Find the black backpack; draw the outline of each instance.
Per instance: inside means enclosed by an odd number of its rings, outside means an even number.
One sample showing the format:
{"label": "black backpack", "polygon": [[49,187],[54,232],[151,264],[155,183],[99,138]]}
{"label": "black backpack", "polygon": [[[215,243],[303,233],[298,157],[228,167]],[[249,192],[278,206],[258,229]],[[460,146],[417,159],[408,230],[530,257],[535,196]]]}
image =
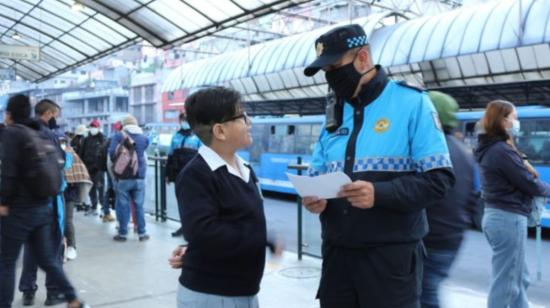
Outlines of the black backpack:
{"label": "black backpack", "polygon": [[178,175],[188,162],[192,159],[197,155],[198,151],[194,149],[181,147],[183,148],[178,148],[174,150],[172,154],[168,156],[166,166],[166,176],[169,182],[175,182]]}
{"label": "black backpack", "polygon": [[64,158],[59,149],[49,137],[29,127],[19,124],[13,125],[24,131],[26,137],[22,157],[22,164],[24,167],[22,173],[25,185],[33,196],[42,199],[57,195],[60,191],[62,183],[62,172],[64,164]]}

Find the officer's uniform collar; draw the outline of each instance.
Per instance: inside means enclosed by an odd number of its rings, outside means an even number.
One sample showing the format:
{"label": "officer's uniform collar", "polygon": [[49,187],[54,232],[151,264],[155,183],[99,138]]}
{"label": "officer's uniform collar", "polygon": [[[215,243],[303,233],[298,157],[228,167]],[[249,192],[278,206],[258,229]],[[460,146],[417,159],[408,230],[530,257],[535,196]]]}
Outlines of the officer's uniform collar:
{"label": "officer's uniform collar", "polygon": [[363,85],[361,90],[356,98],[353,99],[349,102],[356,108],[361,108],[366,106],[376,99],[382,92],[387,84],[389,80],[385,71],[381,65],[375,65],[377,73],[368,83]]}

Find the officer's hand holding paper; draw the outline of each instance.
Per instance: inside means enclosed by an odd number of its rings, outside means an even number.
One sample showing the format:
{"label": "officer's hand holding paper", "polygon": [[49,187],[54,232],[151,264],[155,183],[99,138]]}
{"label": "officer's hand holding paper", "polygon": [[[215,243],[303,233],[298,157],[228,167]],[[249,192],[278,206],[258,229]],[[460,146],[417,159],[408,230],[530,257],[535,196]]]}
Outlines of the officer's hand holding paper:
{"label": "officer's hand holding paper", "polygon": [[322,199],[338,198],[338,193],[343,185],[351,183],[351,179],[343,172],[335,172],[313,177],[307,176],[300,176],[287,173],[287,175],[293,186],[301,197],[316,197]]}

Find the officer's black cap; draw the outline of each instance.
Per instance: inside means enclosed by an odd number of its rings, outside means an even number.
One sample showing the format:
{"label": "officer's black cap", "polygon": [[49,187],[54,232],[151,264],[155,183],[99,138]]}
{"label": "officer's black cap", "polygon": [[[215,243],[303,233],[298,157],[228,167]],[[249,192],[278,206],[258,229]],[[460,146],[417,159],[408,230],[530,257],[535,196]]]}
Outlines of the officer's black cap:
{"label": "officer's black cap", "polygon": [[315,46],[317,54],[317,59],[305,68],[304,73],[307,76],[312,76],[318,72],[322,68],[332,64],[340,59],[348,50],[363,46],[368,44],[367,38],[363,28],[357,24],[352,24],[335,28],[317,38],[315,42]]}

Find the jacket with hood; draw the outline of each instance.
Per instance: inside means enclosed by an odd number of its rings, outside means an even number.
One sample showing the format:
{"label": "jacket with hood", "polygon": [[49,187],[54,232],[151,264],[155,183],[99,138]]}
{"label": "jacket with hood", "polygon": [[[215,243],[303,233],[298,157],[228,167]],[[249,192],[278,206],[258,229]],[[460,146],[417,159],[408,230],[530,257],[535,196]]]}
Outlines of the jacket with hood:
{"label": "jacket with hood", "polygon": [[[9,125],[4,130],[2,138],[2,151],[1,180],[2,184],[0,188],[1,204],[13,208],[26,208],[46,206],[50,203],[51,198],[37,198],[31,193],[28,186],[25,182],[24,176],[26,167],[21,159],[28,137],[23,130],[15,126]],[[27,119],[26,120],[17,122],[16,124],[22,124],[40,132],[41,126],[37,120]]]}
{"label": "jacket with hood", "polygon": [[492,136],[483,134],[479,136],[478,147],[475,152],[476,158],[480,166],[482,197],[487,208],[495,208],[514,213],[526,216],[530,214],[531,210],[530,201],[534,196],[550,196],[550,185],[534,177],[528,170],[524,164],[521,156],[512,146],[506,143],[506,137]]}
{"label": "jacket with hood", "polygon": [[[149,145],[149,141],[147,137],[143,134],[143,130],[139,126],[135,125],[126,125],[122,130],[126,133],[132,138],[135,143],[135,148],[137,153],[138,159],[138,172],[137,179],[144,179],[146,172],[146,163],[145,151]],[[114,158],[116,148],[123,139],[123,134],[120,132],[115,134],[112,138],[109,148],[109,156],[112,162]]]}
{"label": "jacket with hood", "polygon": [[95,173],[99,171],[98,164],[97,164],[99,156],[101,155],[102,146],[105,141],[105,136],[100,132],[96,135],[91,135],[91,134],[84,139],[80,152],[76,152],[80,157],[88,169],[89,173]]}

